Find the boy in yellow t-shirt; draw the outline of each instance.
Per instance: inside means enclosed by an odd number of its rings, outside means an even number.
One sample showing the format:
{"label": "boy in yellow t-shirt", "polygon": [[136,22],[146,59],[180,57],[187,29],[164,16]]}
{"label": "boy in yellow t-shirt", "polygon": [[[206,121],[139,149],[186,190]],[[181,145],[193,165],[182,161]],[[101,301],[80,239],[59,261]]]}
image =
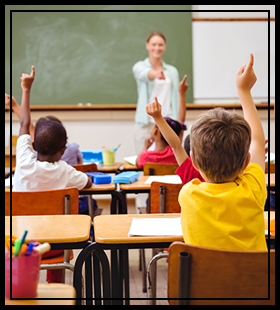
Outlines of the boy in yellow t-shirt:
{"label": "boy in yellow t-shirt", "polygon": [[196,178],[183,187],[179,195],[179,201],[182,209],[181,214],[181,222],[184,240],[187,243],[202,246],[224,249],[239,250],[267,250],[264,231],[264,218],[263,214],[265,201],[267,197],[264,171],[265,167],[265,139],[263,129],[250,91],[257,79],[254,73],[253,67],[254,59],[252,53],[248,64],[241,67],[236,76],[236,82],[237,92],[243,108],[244,118],[222,109],[209,110],[198,117],[192,127],[190,135],[191,157],[194,166],[207,182],[203,183]]}

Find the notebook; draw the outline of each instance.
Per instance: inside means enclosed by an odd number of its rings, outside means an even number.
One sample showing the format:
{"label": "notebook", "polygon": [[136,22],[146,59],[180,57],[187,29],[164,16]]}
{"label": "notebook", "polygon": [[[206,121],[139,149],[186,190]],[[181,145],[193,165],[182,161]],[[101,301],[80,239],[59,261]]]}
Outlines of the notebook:
{"label": "notebook", "polygon": [[160,182],[174,184],[182,184],[182,182],[181,178],[177,175],[166,175],[164,176],[149,176],[147,180],[146,179],[145,184],[151,184],[153,182]]}
{"label": "notebook", "polygon": [[128,236],[182,236],[181,219],[180,217],[176,218],[137,218],[133,217]]}

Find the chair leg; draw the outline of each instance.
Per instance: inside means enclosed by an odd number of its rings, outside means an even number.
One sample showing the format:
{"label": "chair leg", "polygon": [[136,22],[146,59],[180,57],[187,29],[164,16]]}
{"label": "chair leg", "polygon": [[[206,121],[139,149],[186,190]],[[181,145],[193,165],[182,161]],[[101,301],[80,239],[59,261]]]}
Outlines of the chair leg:
{"label": "chair leg", "polygon": [[[159,259],[168,257],[169,253],[165,252],[161,252],[154,256],[153,256],[149,263],[147,267],[147,275],[146,273],[147,278],[148,290],[147,288],[148,296],[148,304],[151,305],[156,305],[156,299],[155,301],[156,295],[156,264]],[[152,298],[154,299],[149,299]]]}
{"label": "chair leg", "polygon": [[142,285],[143,287],[142,286],[143,293],[146,293],[147,292],[146,277],[146,265],[145,254],[145,250],[143,249],[140,250],[141,260],[141,264],[142,268],[141,266],[142,272]]}

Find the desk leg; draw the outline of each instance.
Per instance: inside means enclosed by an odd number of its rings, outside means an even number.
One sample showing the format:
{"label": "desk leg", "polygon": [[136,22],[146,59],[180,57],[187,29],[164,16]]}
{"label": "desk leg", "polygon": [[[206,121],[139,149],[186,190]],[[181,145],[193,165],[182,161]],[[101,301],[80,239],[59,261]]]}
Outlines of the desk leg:
{"label": "desk leg", "polygon": [[[82,285],[81,281],[82,277],[82,267],[87,258],[90,253],[93,253],[97,257],[101,264],[102,268],[103,295],[104,301],[104,305],[110,305],[111,303],[110,279],[109,263],[106,255],[102,249],[98,248],[98,245],[94,242],[93,242],[81,251],[77,257],[74,269],[73,279],[73,283],[76,290],[76,304],[79,305],[81,304],[81,289]],[[86,268],[86,274],[88,271]]]}

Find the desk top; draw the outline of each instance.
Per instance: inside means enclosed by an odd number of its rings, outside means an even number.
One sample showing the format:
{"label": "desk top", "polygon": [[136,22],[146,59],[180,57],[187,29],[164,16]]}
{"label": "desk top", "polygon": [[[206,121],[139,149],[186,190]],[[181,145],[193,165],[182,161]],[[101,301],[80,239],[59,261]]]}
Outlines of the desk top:
{"label": "desk top", "polygon": [[[5,305],[75,305],[75,302],[76,292],[74,287],[70,285],[62,283],[49,283],[47,284],[38,284],[37,293],[37,294],[36,298],[40,298],[41,299],[27,300],[9,300],[5,299]],[[43,298],[73,298],[73,300],[53,300],[52,299],[48,300]]]}
{"label": "desk top", "polygon": [[107,165],[99,164],[97,168],[98,170],[98,171],[106,173],[110,172],[114,172],[118,170],[122,165],[124,163],[119,162],[115,162],[115,164],[111,165]]}
{"label": "desk top", "polygon": [[[137,214],[115,215],[103,215],[94,217],[95,240],[97,243],[108,244],[142,243],[165,242],[183,241],[183,236],[146,236],[142,236],[128,237],[128,235],[133,217],[138,218],[169,218],[180,217],[180,213],[165,213],[163,214]],[[265,229],[267,229],[267,223],[268,213],[266,210],[264,213],[265,225]],[[271,224],[274,219],[275,221],[275,212],[270,212],[270,216]],[[274,225],[274,232],[272,231],[271,232],[272,239],[275,235],[275,223]],[[270,229],[273,230],[273,224]]]}
{"label": "desk top", "polygon": [[[87,215],[43,215],[39,216],[12,216],[12,234],[20,239],[26,229],[28,233],[26,237],[27,242],[33,241],[55,243],[73,243],[85,241],[89,239],[91,221],[91,217]],[[5,235],[10,235],[10,217],[5,215]]]}
{"label": "desk top", "polygon": [[151,188],[151,184],[145,184],[145,182],[148,178],[150,176],[139,176],[139,179],[136,181],[132,183],[128,184],[120,184],[120,189],[125,190],[141,190],[145,189],[149,190]]}
{"label": "desk top", "polygon": [[166,242],[183,241],[183,236],[161,236],[163,237],[156,236],[152,236],[144,237],[140,236],[134,237],[128,237],[128,233],[130,228],[132,219],[133,217],[140,218],[169,218],[180,217],[180,213],[167,213],[165,214],[136,214],[114,215],[106,215],[96,216],[94,219],[95,241],[99,243],[106,244],[112,244],[135,243],[145,243],[162,242]]}

